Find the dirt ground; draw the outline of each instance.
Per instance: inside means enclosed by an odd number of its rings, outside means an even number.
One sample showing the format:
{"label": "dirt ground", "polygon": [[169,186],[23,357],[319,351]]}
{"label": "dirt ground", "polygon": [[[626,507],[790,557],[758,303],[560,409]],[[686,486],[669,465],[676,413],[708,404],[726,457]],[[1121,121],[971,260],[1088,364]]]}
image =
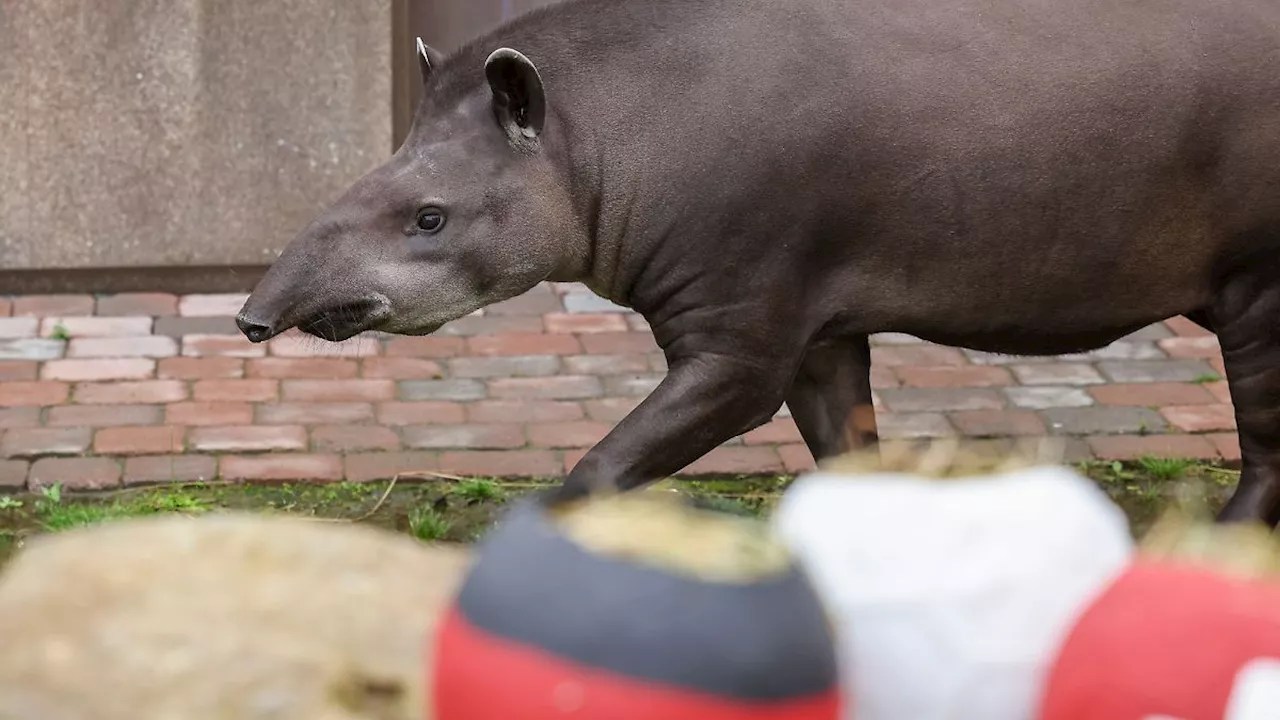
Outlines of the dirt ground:
{"label": "dirt ground", "polygon": [[[25,539],[40,533],[56,532],[97,522],[162,513],[196,515],[226,509],[304,515],[321,521],[367,523],[410,534],[425,541],[472,542],[481,536],[511,499],[554,482],[433,476],[377,483],[253,485],[211,484],[170,485],[82,495],[69,495],[56,486],[37,494],[0,495],[0,564],[21,548]],[[1131,463],[1090,463],[1078,466],[1126,510],[1136,536],[1141,534],[1169,503],[1201,503],[1216,511],[1234,486],[1238,474],[1229,468],[1183,460],[1154,458]],[[729,476],[668,481],[662,485],[695,497],[710,507],[758,517],[767,514],[793,478],[785,476]]]}

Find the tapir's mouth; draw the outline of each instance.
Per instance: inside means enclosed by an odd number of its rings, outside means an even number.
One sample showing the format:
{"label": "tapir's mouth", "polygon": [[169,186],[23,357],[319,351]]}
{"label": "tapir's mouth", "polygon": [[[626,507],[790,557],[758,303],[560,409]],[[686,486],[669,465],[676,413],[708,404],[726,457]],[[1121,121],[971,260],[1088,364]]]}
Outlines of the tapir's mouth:
{"label": "tapir's mouth", "polygon": [[297,323],[298,329],[307,334],[332,342],[340,342],[376,327],[389,315],[390,309],[385,301],[377,299],[368,299],[327,307],[307,317]]}

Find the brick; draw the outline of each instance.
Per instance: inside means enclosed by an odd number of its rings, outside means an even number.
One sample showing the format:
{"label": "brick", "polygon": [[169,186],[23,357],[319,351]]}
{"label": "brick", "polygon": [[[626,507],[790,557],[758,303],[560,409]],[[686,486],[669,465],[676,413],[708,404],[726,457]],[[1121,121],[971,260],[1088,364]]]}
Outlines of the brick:
{"label": "brick", "polygon": [[498,335],[475,336],[467,339],[467,348],[471,354],[485,356],[571,355],[580,354],[582,350],[577,338],[572,335],[537,333],[510,333]]}
{"label": "brick", "polygon": [[611,431],[612,425],[589,421],[572,421],[570,422],[546,422],[531,424],[526,427],[526,433],[531,445],[550,448],[583,448],[595,445]]}
{"label": "brick", "polygon": [[443,370],[440,364],[431,360],[418,358],[400,357],[377,357],[364,359],[360,363],[362,376],[366,378],[404,380],[423,380],[438,379],[444,376]]}
{"label": "brick", "polygon": [[257,423],[265,425],[313,425],[358,423],[369,422],[374,419],[374,406],[369,403],[305,403],[274,403],[255,406],[254,415]]}
{"label": "brick", "polygon": [[64,405],[50,408],[47,412],[47,425],[58,427],[88,427],[92,428],[126,426],[157,425],[161,423],[164,413],[161,407],[154,405]]}
{"label": "brick", "polygon": [[897,370],[897,377],[906,387],[933,388],[998,387],[1013,384],[1013,379],[1008,370],[1000,367],[964,365],[924,367],[900,366]]}
{"label": "brick", "polygon": [[745,444],[749,446],[768,444],[776,445],[802,443],[803,439],[793,419],[789,418],[773,419],[768,423],[744,434],[743,439]]}
{"label": "brick", "polygon": [[617,397],[588,400],[583,403],[587,416],[596,421],[611,423],[619,422],[643,401],[643,397]]}
{"label": "brick", "polygon": [[877,413],[877,424],[880,437],[886,439],[908,439],[946,437],[952,437],[957,435],[956,429],[952,426],[944,414],[936,412],[928,412],[906,413],[894,412],[892,413]]}
{"label": "brick", "polygon": [[37,407],[16,407],[8,408],[0,407],[0,429],[23,427],[34,427],[40,425],[41,408]]}
{"label": "brick", "polygon": [[1226,377],[1227,373],[1225,367],[1224,359],[1220,357],[1208,359],[1207,361],[1214,374],[1216,374],[1219,379]]}
{"label": "brick", "polygon": [[14,428],[6,431],[0,441],[0,456],[11,458],[29,458],[52,455],[75,455],[84,453],[89,447],[93,435],[88,428]]}
{"label": "brick", "polygon": [[147,337],[76,338],[69,342],[66,355],[72,358],[132,358],[141,357],[152,358],[171,357],[179,354],[179,345],[174,339],[164,336],[145,336]]}
{"label": "brick", "polygon": [[902,388],[900,389],[886,389],[878,392],[888,409],[897,412],[926,412],[998,409],[1005,407],[1004,397],[996,390],[988,389]]}
{"label": "brick", "polygon": [[551,313],[543,317],[546,332],[551,333],[583,334],[606,333],[627,333],[629,328],[624,316],[614,313],[588,314]]}
{"label": "brick", "polygon": [[538,316],[561,311],[563,307],[558,297],[548,289],[538,286],[521,295],[489,306],[485,308],[485,315],[502,316],[510,315],[525,316]]}
{"label": "brick", "polygon": [[[1203,384],[1199,386],[1205,389],[1217,402],[1231,404],[1233,401],[1230,392],[1230,388],[1228,382],[1224,381],[1218,381]],[[1165,404],[1194,404],[1192,403],[1175,403],[1171,402]]]}
{"label": "brick", "polygon": [[388,428],[373,426],[341,425],[337,426],[324,426],[313,428],[311,435],[312,449],[322,452],[349,452],[365,450],[393,450],[400,446],[400,438],[396,433]]}
{"label": "brick", "polygon": [[39,333],[40,320],[36,318],[18,317],[0,317],[0,339],[36,338]]}
{"label": "brick", "polygon": [[1233,406],[1224,404],[1200,404],[1163,407],[1159,411],[1171,425],[1185,432],[1197,433],[1215,431],[1229,431],[1237,429]]}
{"label": "brick", "polygon": [[1103,360],[1147,360],[1166,359],[1166,355],[1154,342],[1137,342],[1117,341],[1105,346],[1088,352],[1059,355],[1055,359],[1060,362],[1069,363],[1088,363]]}
{"label": "brick", "polygon": [[1044,418],[1051,433],[1060,434],[1083,435],[1125,434],[1157,433],[1165,431],[1167,424],[1158,412],[1145,408],[1123,407],[1090,407],[1086,408],[1058,408],[1045,411]]}
{"label": "brick", "polygon": [[262,345],[255,345],[242,336],[220,335],[188,335],[182,338],[181,355],[187,357],[215,357],[260,358],[266,356],[266,347]]}
{"label": "brick", "polygon": [[483,400],[456,407],[465,408],[466,420],[473,423],[497,423],[508,422],[523,423],[568,422],[584,419],[585,415],[582,406],[576,402],[536,400]]}
{"label": "brick", "polygon": [[123,481],[126,486],[166,483],[208,482],[217,478],[217,461],[213,457],[194,455],[158,455],[130,457],[125,461]]}
{"label": "brick", "polygon": [[354,379],[350,380],[281,380],[281,396],[284,400],[304,402],[372,402],[395,400],[397,389],[395,381],[376,379]]}
{"label": "brick", "polygon": [[269,402],[277,400],[280,395],[279,381],[268,379],[217,379],[213,380],[199,380],[192,385],[192,397],[195,401],[204,402],[233,401],[238,402]]}
{"label": "brick", "polygon": [[0,460],[0,489],[17,491],[25,487],[29,465],[26,461],[14,460]]}
{"label": "brick", "polygon": [[174,315],[177,311],[177,297],[171,294],[159,293],[127,293],[100,297],[96,301],[95,315],[109,317],[118,316],[142,316],[157,317]]}
{"label": "brick", "polygon": [[1175,335],[1185,337],[1200,337],[1213,335],[1212,333],[1199,325],[1182,316],[1178,316],[1165,321],[1165,326],[1171,330]]}
{"label": "brick", "polygon": [[567,312],[577,314],[587,314],[610,313],[629,314],[630,310],[595,294],[587,290],[568,292],[562,296],[562,302]]}
{"label": "brick", "polygon": [[389,480],[403,474],[435,471],[439,465],[438,453],[421,451],[412,452],[374,453],[348,454],[344,459],[346,480],[353,482],[365,482]]}
{"label": "brick", "polygon": [[781,459],[786,472],[792,474],[798,474],[812,471],[816,468],[816,464],[809,449],[803,444],[782,445],[776,449]]}
{"label": "brick", "polygon": [[27,339],[0,340],[0,360],[19,360],[38,361],[54,359],[62,357],[65,351],[67,343],[65,341],[35,338],[25,338]]}
{"label": "brick", "polygon": [[455,357],[464,353],[466,349],[466,342],[463,338],[455,337],[425,336],[421,337],[398,337],[386,341],[384,347],[385,355],[392,357],[408,357],[441,358]]}
{"label": "brick", "polygon": [[1167,338],[1173,335],[1172,331],[1163,323],[1155,323],[1121,338],[1119,342],[1152,342]]}
{"label": "brick", "polygon": [[158,378],[167,379],[199,380],[206,379],[236,379],[243,378],[245,374],[245,361],[237,358],[221,357],[196,358],[192,357],[173,357],[161,359],[158,364],[156,374]]}
{"label": "brick", "polygon": [[343,479],[343,464],[340,456],[325,454],[271,454],[257,457],[227,456],[220,458],[219,470],[221,479],[235,481],[285,482],[322,481],[339,481]]}
{"label": "brick", "polygon": [[399,383],[398,395],[400,400],[413,401],[431,400],[436,401],[465,401],[483,399],[487,394],[486,386],[480,381],[473,379],[450,379],[444,380],[404,381]]}
{"label": "brick", "polygon": [[234,317],[239,313],[248,298],[248,293],[236,294],[196,294],[183,296],[178,299],[178,313],[185,317],[208,316],[225,316]]}
{"label": "brick", "polygon": [[1146,436],[1115,435],[1111,436],[1096,436],[1087,438],[1087,443],[1096,457],[1101,460],[1131,460],[1147,457],[1165,457],[1195,459],[1212,459],[1218,457],[1219,453],[1213,445],[1203,437],[1191,435],[1150,435]]}
{"label": "brick", "polygon": [[915,336],[909,334],[896,332],[885,332],[871,335],[869,341],[872,346],[897,345],[916,345],[927,344],[923,340]]}
{"label": "brick", "polygon": [[25,381],[37,379],[39,365],[33,361],[12,361],[4,360],[0,362],[0,382],[13,381]]}
{"label": "brick", "polygon": [[776,450],[772,447],[759,446],[755,447],[718,447],[676,473],[683,476],[692,476],[710,474],[760,474],[781,472],[785,469]]}
{"label": "brick", "polygon": [[[656,372],[659,372],[664,374],[668,371],[669,367],[666,356],[660,352],[647,354],[649,360],[651,369]],[[882,373],[886,373],[892,377],[892,371],[886,368],[881,368]],[[877,368],[872,368],[871,372],[874,378]],[[893,378],[894,385],[897,384],[896,378]]]}
{"label": "brick", "polygon": [[1217,357],[1221,355],[1221,350],[1218,338],[1213,335],[1192,337],[1175,337],[1160,341],[1159,345],[1170,357],[1179,358],[1204,359]]}
{"label": "brick", "polygon": [[358,377],[361,362],[369,362],[378,358],[371,358],[365,361],[331,358],[290,358],[271,357],[251,359],[246,362],[246,376],[253,378],[290,379],[313,379],[336,380]]}
{"label": "brick", "polygon": [[1235,462],[1240,461],[1242,458],[1238,434],[1234,433],[1213,433],[1202,436],[1211,443],[1223,460]]}
{"label": "brick", "polygon": [[1115,382],[1189,382],[1214,373],[1213,368],[1203,361],[1182,359],[1182,360],[1146,361],[1108,361],[1099,363],[1098,367],[1107,378]]}
{"label": "brick", "polygon": [[492,380],[488,384],[489,393],[492,397],[500,399],[526,399],[567,400],[598,397],[604,393],[599,378],[584,376],[555,376],[538,378],[504,378]]}
{"label": "brick", "polygon": [[299,426],[263,426],[245,425],[243,426],[211,426],[190,428],[189,437],[189,444],[192,449],[203,452],[256,452],[298,450],[305,450],[308,445],[307,431]]}
{"label": "brick", "polygon": [[1113,405],[1155,407],[1167,405],[1182,405],[1205,404],[1214,402],[1214,397],[1205,387],[1186,383],[1121,383],[1098,386],[1090,389],[1090,394],[1102,405]]}
{"label": "brick", "polygon": [[641,315],[637,313],[627,313],[625,317],[629,329],[635,332],[652,332],[652,328],[646,319]]}
{"label": "brick", "polygon": [[254,421],[253,406],[247,403],[234,402],[211,403],[207,402],[185,402],[168,405],[165,409],[166,423],[171,425],[198,426],[248,425]]}
{"label": "brick", "polygon": [[872,365],[882,365],[887,367],[914,366],[967,365],[964,354],[957,349],[935,345],[923,345],[885,346],[871,348],[871,357]]}
{"label": "brick", "polygon": [[1047,363],[1043,364],[1015,365],[1010,367],[1020,383],[1026,385],[1039,385],[1062,386],[1101,384],[1105,381],[1102,377],[1091,365],[1081,364]]}
{"label": "brick", "polygon": [[964,435],[974,437],[1004,437],[1044,435],[1047,428],[1036,413],[1022,410],[976,410],[951,413],[949,417],[952,423]]}
{"label": "brick", "polygon": [[1042,386],[1040,387],[1011,387],[1004,390],[1012,405],[1019,408],[1035,410],[1043,410],[1053,408],[1062,408],[1085,407],[1095,404],[1093,399],[1083,388]]}
{"label": "brick", "polygon": [[542,318],[535,316],[509,316],[487,317],[472,315],[450,322],[438,329],[433,335],[442,336],[471,337],[469,336],[516,332],[525,333],[535,333],[542,332],[544,328]]}
{"label": "brick", "polygon": [[56,334],[62,334],[71,338],[92,338],[137,337],[151,335],[153,320],[149,317],[61,317],[57,318],[46,318],[41,322],[40,335],[44,337],[50,337]]}
{"label": "brick", "polygon": [[63,382],[47,381],[0,382],[0,407],[21,407],[58,405],[66,401],[69,395],[69,385]]}
{"label": "brick", "polygon": [[556,374],[560,368],[560,359],[553,355],[537,355],[535,356],[463,357],[448,360],[447,363],[451,376],[459,378],[524,377],[536,377]]}
{"label": "brick", "polygon": [[148,379],[155,375],[156,361],[148,358],[113,358],[111,359],[63,359],[46,361],[41,370],[41,377],[46,380],[59,380],[77,382],[84,381],[135,380]]}
{"label": "brick", "polygon": [[664,374],[646,374],[642,375],[631,375],[611,376],[603,378],[602,392],[606,395],[615,396],[628,396],[645,397],[652,393],[665,378]]}
{"label": "brick", "polygon": [[42,458],[31,465],[28,478],[29,487],[34,490],[59,484],[65,489],[75,491],[100,490],[116,487],[120,485],[122,473],[120,462],[109,458]]}
{"label": "brick", "polygon": [[[423,401],[421,402],[396,402],[382,403],[377,406],[377,420],[380,424],[394,426],[428,424],[460,424],[467,420],[463,405],[453,402]],[[519,422],[515,419],[503,419],[495,422]]]}
{"label": "brick", "polygon": [[586,353],[593,354],[644,354],[660,351],[659,347],[651,334],[643,333],[623,332],[625,333],[604,333],[583,335],[579,338]]}
{"label": "brick", "polygon": [[154,426],[150,427],[116,427],[99,430],[94,437],[94,452],[98,454],[111,455],[146,455],[184,452],[184,444],[185,428],[174,426]]}
{"label": "brick", "polygon": [[6,298],[0,297],[0,317],[6,317],[12,315],[12,301]]}
{"label": "brick", "polygon": [[565,474],[571,473],[573,469],[582,459],[589,452],[589,448],[572,448],[563,450],[561,452],[563,467]]}
{"label": "brick", "polygon": [[586,355],[564,356],[563,361],[566,373],[573,375],[606,375],[629,374],[648,374],[652,371],[665,372],[665,362],[659,354],[658,359],[663,364],[659,368],[652,363],[654,359],[647,355],[629,354],[627,355]]}
{"label": "brick", "polygon": [[209,317],[165,317],[156,319],[153,328],[153,334],[167,336],[175,338],[183,338],[187,336],[209,336],[242,337],[233,317],[227,316],[211,316]]}
{"label": "brick", "polygon": [[110,383],[76,383],[73,395],[75,402],[86,404],[134,404],[169,403],[187,400],[187,388],[184,382],[173,380],[152,380],[150,381],[130,381]]}
{"label": "brick", "polygon": [[282,335],[268,342],[270,355],[278,357],[301,358],[333,357],[346,358],[362,358],[381,354],[382,346],[378,339],[370,333],[361,334],[341,342],[332,342],[299,333]]}
{"label": "brick", "polygon": [[513,424],[461,425],[438,425],[406,426],[401,430],[405,446],[415,449],[444,449],[451,448],[498,449],[519,448],[526,444],[523,425]]}
{"label": "brick", "polygon": [[95,304],[94,297],[87,295],[30,295],[13,298],[12,316],[78,316],[93,315]]}
{"label": "brick", "polygon": [[559,475],[562,471],[562,465],[554,452],[545,450],[511,450],[507,451],[483,451],[445,452],[440,455],[439,468],[442,472],[457,475],[479,477],[551,477]]}

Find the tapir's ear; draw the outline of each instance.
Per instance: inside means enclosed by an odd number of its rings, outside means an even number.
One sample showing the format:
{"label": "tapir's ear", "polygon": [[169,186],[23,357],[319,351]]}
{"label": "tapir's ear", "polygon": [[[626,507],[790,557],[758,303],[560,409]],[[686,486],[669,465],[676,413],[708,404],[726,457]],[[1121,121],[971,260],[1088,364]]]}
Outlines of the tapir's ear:
{"label": "tapir's ear", "polygon": [[443,58],[441,54],[424,43],[420,36],[416,40],[416,52],[419,64],[422,82],[425,84],[433,71],[438,68]]}
{"label": "tapir's ear", "polygon": [[524,54],[509,48],[500,48],[490,55],[485,64],[485,73],[492,92],[495,117],[510,139],[517,144],[526,145],[537,138],[543,130],[546,104],[543,86],[538,70]]}

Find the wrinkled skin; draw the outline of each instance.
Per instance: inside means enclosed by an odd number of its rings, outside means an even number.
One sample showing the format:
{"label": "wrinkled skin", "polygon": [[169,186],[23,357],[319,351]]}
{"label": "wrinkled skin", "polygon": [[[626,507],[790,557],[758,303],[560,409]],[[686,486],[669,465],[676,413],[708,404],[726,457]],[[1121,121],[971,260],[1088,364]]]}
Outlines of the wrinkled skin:
{"label": "wrinkled skin", "polygon": [[[876,443],[867,337],[894,330],[940,343],[1014,355],[1048,355],[1097,349],[1153,322],[1184,314],[1219,334],[1236,411],[1245,469],[1223,520],[1280,520],[1280,5],[1271,0],[1076,0],[907,0],[850,3],[845,0],[570,0],[511,22],[445,59],[423,47],[424,95],[410,138],[388,163],[362,179],[292,243],[251,296],[238,320],[247,336],[259,342],[294,326],[335,341],[367,329],[423,334],[478,307],[521,293],[543,279],[575,281],[646,316],[671,368],[663,383],[572,469],[563,496],[598,488],[632,488],[677,471],[722,442],[765,423],[785,400],[817,459]],[[448,221],[437,234],[416,229],[417,213],[432,204],[445,208]]]}

